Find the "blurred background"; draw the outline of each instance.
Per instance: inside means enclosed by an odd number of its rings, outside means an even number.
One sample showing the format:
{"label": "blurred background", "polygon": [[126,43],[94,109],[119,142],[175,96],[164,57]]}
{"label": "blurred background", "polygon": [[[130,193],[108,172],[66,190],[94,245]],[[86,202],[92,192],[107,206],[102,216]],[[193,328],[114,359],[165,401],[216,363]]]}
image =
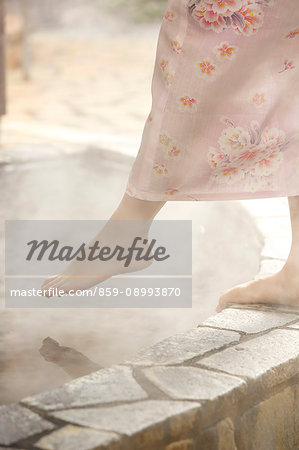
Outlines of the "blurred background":
{"label": "blurred background", "polygon": [[15,142],[16,133],[23,140],[43,138],[50,142],[58,141],[93,143],[113,146],[133,152],[132,147],[138,145],[138,137],[150,103],[150,79],[158,30],[166,5],[164,0],[131,1],[117,0],[79,0],[59,2],[55,0],[10,0],[5,3],[6,15],[5,22],[7,46],[6,63],[9,73],[7,80],[7,116],[3,124],[3,137],[6,143]]}
{"label": "blurred background", "polygon": [[[196,202],[168,202],[156,219],[191,219],[193,223],[193,309],[71,309],[5,309],[3,292],[4,264],[4,219],[107,219],[121,200],[131,166],[138,151],[145,121],[151,108],[151,83],[159,30],[167,4],[165,0],[10,0],[0,1],[3,28],[0,27],[0,53],[2,60],[0,67],[0,102],[1,126],[0,151],[1,273],[2,303],[0,317],[0,404],[16,401],[25,396],[51,388],[97,367],[105,367],[131,357],[139,350],[171,335],[196,326],[215,312],[220,292],[236,284],[253,278],[258,271],[263,240],[251,212],[242,201]],[[273,205],[260,200],[253,202],[256,214],[273,214]]]}

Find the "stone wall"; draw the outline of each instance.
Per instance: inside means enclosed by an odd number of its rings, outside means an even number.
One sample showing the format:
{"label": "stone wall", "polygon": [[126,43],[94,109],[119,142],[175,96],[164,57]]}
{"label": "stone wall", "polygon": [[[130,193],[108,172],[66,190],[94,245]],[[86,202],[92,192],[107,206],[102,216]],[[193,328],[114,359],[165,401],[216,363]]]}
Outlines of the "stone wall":
{"label": "stone wall", "polygon": [[0,444],[9,448],[70,449],[148,449],[185,450],[193,449],[248,450],[299,449],[299,310],[285,307],[273,308],[255,305],[252,309],[248,306],[229,307],[202,323],[196,328],[171,337],[141,352],[134,359],[74,380],[54,390],[26,398],[18,404],[0,406]]}

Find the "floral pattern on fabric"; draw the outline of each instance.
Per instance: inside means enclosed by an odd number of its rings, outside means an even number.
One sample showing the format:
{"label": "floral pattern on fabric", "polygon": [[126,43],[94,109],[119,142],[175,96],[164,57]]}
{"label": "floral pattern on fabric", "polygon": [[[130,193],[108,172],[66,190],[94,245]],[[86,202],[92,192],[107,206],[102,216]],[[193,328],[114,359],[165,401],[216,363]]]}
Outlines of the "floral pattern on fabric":
{"label": "floral pattern on fabric", "polygon": [[285,70],[294,69],[297,67],[295,66],[293,61],[291,60],[285,59],[283,63],[284,67],[281,71],[278,72],[281,73],[285,71]]}
{"label": "floral pattern on fabric", "polygon": [[198,1],[191,0],[189,3],[189,11],[196,22],[203,28],[207,30],[211,30],[217,33],[221,33],[228,28],[232,28],[235,33],[250,36],[258,31],[258,30],[263,24],[264,14],[262,8],[268,6],[273,6],[274,2],[273,0],[196,0]]}
{"label": "floral pattern on fabric", "polygon": [[247,175],[253,176],[259,187],[261,182],[266,180],[259,178],[271,175],[278,169],[282,162],[284,156],[283,152],[287,149],[289,143],[284,131],[276,128],[267,127],[262,130],[256,120],[250,121],[250,126],[246,129],[239,126],[235,126],[231,119],[227,118],[221,118],[227,126],[222,132],[218,140],[219,148],[210,147],[208,155],[209,163],[213,170],[211,177],[218,183],[236,183],[243,179]]}
{"label": "floral pattern on fabric", "polygon": [[288,32],[287,33],[284,37],[284,39],[292,39],[299,36],[299,27],[297,28],[292,30]]}
{"label": "floral pattern on fabric", "polygon": [[267,96],[265,91],[264,90],[256,89],[252,89],[249,94],[248,100],[250,104],[254,105],[256,108],[260,108],[264,107],[267,102]]}
{"label": "floral pattern on fabric", "polygon": [[160,68],[163,74],[163,78],[167,86],[171,85],[174,79],[174,77],[172,69],[170,69],[170,65],[168,60],[164,58],[163,58],[160,63]]}
{"label": "floral pattern on fabric", "polygon": [[194,113],[198,110],[197,109],[198,100],[192,96],[184,95],[182,96],[178,96],[177,99],[178,108],[180,111],[186,113],[184,112]]}
{"label": "floral pattern on fabric", "polygon": [[179,191],[179,190],[174,188],[170,188],[166,190],[165,193],[167,195],[171,196],[175,196]]}
{"label": "floral pattern on fabric", "polygon": [[177,40],[172,40],[171,43],[171,47],[174,52],[178,54],[182,51],[182,48],[180,44]]}
{"label": "floral pattern on fabric", "polygon": [[165,132],[164,132],[160,134],[159,139],[159,143],[161,146],[162,151],[162,155],[167,159],[174,161],[176,161],[180,160],[184,152],[183,148],[182,147],[179,143],[177,143],[175,139],[171,137]]}
{"label": "floral pattern on fabric", "polygon": [[168,171],[167,167],[163,164],[155,163],[153,167],[154,173],[159,176],[163,176],[168,175]]}
{"label": "floral pattern on fabric", "polygon": [[216,65],[211,58],[207,56],[202,58],[196,63],[197,73],[200,78],[201,79],[210,81],[214,79],[217,73],[216,66]]}
{"label": "floral pattern on fabric", "polygon": [[229,60],[233,59],[236,55],[237,50],[238,52],[238,47],[227,42],[223,41],[215,47],[214,48],[213,50],[216,55],[217,59],[221,60],[222,61]]}
{"label": "floral pattern on fabric", "polygon": [[164,19],[169,22],[170,22],[170,23],[174,21],[176,17],[175,16],[174,12],[170,10],[167,10],[164,16]]}

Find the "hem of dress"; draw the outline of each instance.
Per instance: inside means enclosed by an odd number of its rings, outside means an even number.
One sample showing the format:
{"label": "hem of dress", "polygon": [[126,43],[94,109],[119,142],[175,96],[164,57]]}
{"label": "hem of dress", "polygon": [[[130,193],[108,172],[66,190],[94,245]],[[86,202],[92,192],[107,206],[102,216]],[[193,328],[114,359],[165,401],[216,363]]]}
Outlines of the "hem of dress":
{"label": "hem of dress", "polygon": [[297,196],[299,196],[299,189],[297,193],[290,193],[279,191],[265,191],[257,193],[250,192],[230,193],[210,193],[192,194],[188,194],[166,195],[167,194],[140,191],[134,190],[134,194],[126,189],[126,194],[134,198],[142,200],[151,201],[214,201],[237,200],[257,199],[268,198]]}

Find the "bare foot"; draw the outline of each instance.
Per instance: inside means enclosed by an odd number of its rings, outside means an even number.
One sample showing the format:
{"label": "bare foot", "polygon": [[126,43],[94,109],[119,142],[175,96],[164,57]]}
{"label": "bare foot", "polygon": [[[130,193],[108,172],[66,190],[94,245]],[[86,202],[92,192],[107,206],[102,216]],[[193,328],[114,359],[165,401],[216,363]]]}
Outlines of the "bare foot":
{"label": "bare foot", "polygon": [[281,304],[286,305],[299,306],[299,280],[297,275],[299,270],[299,267],[295,267],[287,264],[277,273],[264,277],[257,278],[251,281],[240,284],[226,291],[220,296],[218,305],[215,311],[219,312],[225,308],[228,303],[237,303],[244,304],[248,303]]}
{"label": "bare foot", "polygon": [[[59,291],[64,295],[72,291],[84,290],[96,285],[115,275],[142,270],[148,267],[152,264],[153,260],[143,259],[137,260],[136,256],[139,251],[139,255],[152,257],[148,240],[148,224],[144,221],[118,221],[114,220],[107,222],[103,228],[85,247],[88,249],[96,245],[97,250],[94,255],[98,255],[101,248],[106,247],[112,254],[118,247],[123,249],[122,259],[117,259],[117,255],[120,255],[121,250],[117,251],[116,256],[110,259],[107,257],[108,253],[103,254],[103,258],[96,258],[72,261],[61,274],[49,278],[43,283],[42,288],[46,297],[56,296]],[[134,252],[130,261],[126,261],[125,257],[128,253],[128,248],[133,245],[135,239],[137,239]]]}

